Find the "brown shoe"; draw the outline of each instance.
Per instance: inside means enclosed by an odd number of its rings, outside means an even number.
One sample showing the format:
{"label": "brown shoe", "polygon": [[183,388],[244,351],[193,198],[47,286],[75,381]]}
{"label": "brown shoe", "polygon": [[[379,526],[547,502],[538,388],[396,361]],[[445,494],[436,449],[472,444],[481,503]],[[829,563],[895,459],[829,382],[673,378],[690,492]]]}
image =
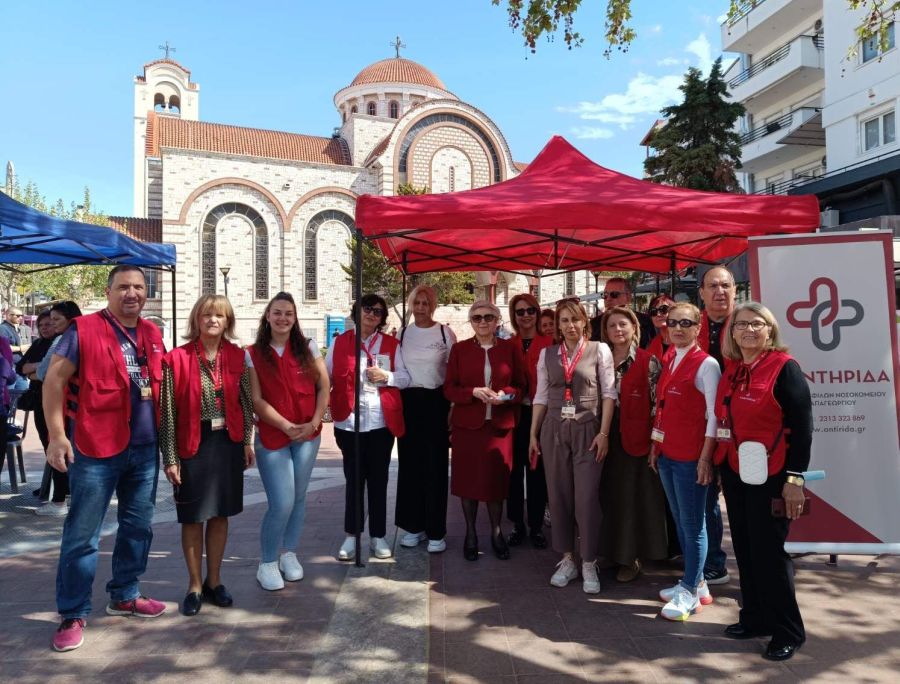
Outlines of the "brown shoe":
{"label": "brown shoe", "polygon": [[620,566],[615,579],[619,582],[630,582],[636,579],[641,572],[642,567],[639,559],[635,559],[631,565],[627,566]]}

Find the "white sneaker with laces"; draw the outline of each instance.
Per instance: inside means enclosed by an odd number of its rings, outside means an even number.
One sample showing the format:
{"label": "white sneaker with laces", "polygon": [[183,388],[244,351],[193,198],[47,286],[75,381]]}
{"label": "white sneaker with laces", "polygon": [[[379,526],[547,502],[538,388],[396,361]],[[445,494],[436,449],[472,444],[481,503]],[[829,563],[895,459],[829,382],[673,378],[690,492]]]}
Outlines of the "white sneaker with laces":
{"label": "white sneaker with laces", "polygon": [[429,540],[427,545],[427,549],[428,553],[440,553],[446,551],[446,543],[444,539],[438,539],[436,540]]}
{"label": "white sneaker with laces", "polygon": [[276,591],[284,588],[284,581],[278,567],[279,563],[276,561],[271,562],[261,562],[258,567],[257,580],[260,584],[262,588],[268,591]]}
{"label": "white sneaker with laces", "polygon": [[576,566],[571,557],[566,556],[557,564],[557,568],[550,580],[550,585],[558,587],[566,587],[570,581],[578,577],[578,571]]}
{"label": "white sneaker with laces", "polygon": [[348,536],[342,544],[338,553],[338,559],[342,561],[349,561],[355,559],[356,547],[356,541],[354,536]]}
{"label": "white sneaker with laces", "polygon": [[687,621],[691,615],[701,610],[702,606],[696,593],[692,593],[679,584],[675,589],[674,596],[662,609],[660,614],[664,618],[673,621]]}
{"label": "white sneaker with laces", "polygon": [[[697,589],[697,594],[701,605],[709,605],[713,603],[713,598],[706,581],[701,581],[701,582]],[[659,599],[664,602],[668,602],[672,600],[675,594],[677,587],[682,586],[678,583],[672,587],[659,591]]]}
{"label": "white sneaker with laces", "polygon": [[421,542],[428,538],[424,532],[417,533],[407,532],[401,538],[400,543],[402,547],[413,548],[418,546],[420,542]]}
{"label": "white sneaker with laces", "polygon": [[60,505],[52,502],[45,502],[34,510],[35,514],[39,516],[58,517],[65,517],[68,512],[68,507],[65,502]]}
{"label": "white sneaker with laces", "polygon": [[595,561],[590,562],[583,562],[582,565],[583,589],[584,593],[593,594],[600,593],[601,587],[597,571],[597,566]]}
{"label": "white sneaker with laces", "polygon": [[279,568],[285,580],[292,582],[302,580],[304,576],[304,572],[302,566],[297,558],[296,554],[292,552],[282,553],[279,560]]}
{"label": "white sneaker with laces", "polygon": [[386,559],[392,557],[392,551],[383,537],[378,538],[372,538],[370,542],[370,548],[374,556],[379,559]]}

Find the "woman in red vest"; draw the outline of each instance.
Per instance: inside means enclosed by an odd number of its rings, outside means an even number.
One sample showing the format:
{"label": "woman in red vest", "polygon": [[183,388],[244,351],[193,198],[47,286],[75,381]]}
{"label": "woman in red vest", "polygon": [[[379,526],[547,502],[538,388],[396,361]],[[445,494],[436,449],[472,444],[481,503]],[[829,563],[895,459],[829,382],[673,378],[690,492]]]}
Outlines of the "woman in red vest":
{"label": "woman in red vest", "polygon": [[670,343],[666,321],[669,309],[673,307],[675,303],[673,299],[665,294],[661,294],[651,299],[648,311],[656,331],[656,334],[645,349],[662,362],[664,354],[668,350]]}
{"label": "woman in red vest", "polygon": [[264,590],[272,591],[284,588],[284,581],[300,581],[305,574],[296,554],[304,523],[306,493],[319,448],[322,417],[327,406],[329,387],[327,372],[315,341],[307,339],[300,330],[295,302],[289,293],[279,292],[268,304],[260,320],[255,342],[247,350],[254,410],[258,416],[256,450],[258,468],[267,497],[268,507],[261,525],[261,559],[256,578]]}
{"label": "woman in red vest", "polygon": [[705,517],[706,492],[712,478],[712,459],[716,433],[715,398],[721,373],[717,362],[697,346],[700,318],[699,309],[691,303],[676,303],[668,312],[667,326],[674,349],[666,353],[657,389],[657,402],[649,464],[651,468],[659,473],[674,519],[684,558],[684,575],[674,587],[660,591],[660,599],[666,601],[660,615],[666,619],[683,621],[712,601],[707,584],[703,579],[703,567],[707,552]]}
{"label": "woman in red vest", "polygon": [[659,479],[646,465],[651,443],[652,414],[656,400],[656,386],[661,370],[661,362],[648,351],[639,347],[640,326],[638,318],[629,307],[616,307],[605,312],[601,320],[602,338],[612,350],[618,396],[610,433],[610,444],[600,488],[603,519],[601,530],[601,555],[619,565],[616,579],[621,582],[633,581],[641,571],[641,560],[661,560],[668,557],[668,540],[666,526],[666,498]]}
{"label": "woman in red vest", "polygon": [[509,559],[509,550],[501,528],[503,501],[509,490],[509,479],[513,461],[513,431],[517,418],[516,406],[523,398],[527,384],[524,361],[519,347],[513,341],[500,339],[496,334],[501,318],[499,309],[488,300],[477,300],[469,309],[469,319],[475,334],[472,338],[457,343],[451,350],[444,387],[445,395],[453,404],[451,416],[451,494],[460,497],[466,524],[466,534],[463,551],[465,559],[472,561],[478,560],[478,543],[475,526],[479,501],[486,501],[491,525],[491,542],[495,555],[502,560]]}
{"label": "woman in red vest", "polygon": [[[182,606],[184,615],[196,615],[204,598],[221,607],[232,606],[233,599],[221,581],[220,572],[228,531],[228,518],[243,510],[243,471],[253,464],[253,414],[249,378],[242,349],[228,340],[234,336],[235,316],[229,301],[222,295],[203,295],[192,307],[186,336],[187,343],[169,352],[163,361],[159,439],[166,477],[174,485],[177,517],[182,526],[182,546],[189,574],[189,587]],[[202,575],[204,536],[207,559],[206,580]]]}
{"label": "woman in red vest", "polygon": [[[719,386],[716,407],[719,443],[715,460],[721,463],[721,474],[735,554],[740,574],[742,600],[739,621],[725,629],[726,636],[739,639],[772,635],[763,657],[778,661],[788,660],[805,641],[805,632],[795,595],[792,560],[783,548],[791,522],[801,515],[805,501],[803,473],[809,465],[812,436],[812,412],[809,388],[797,362],[791,358],[781,340],[778,324],[770,311],[761,304],[750,302],[737,306],[721,341],[726,367]],[[783,504],[783,514],[773,515],[773,503]],[[754,457],[759,468],[758,477],[752,477]]]}
{"label": "woman in red vest", "polygon": [[326,365],[332,379],[331,410],[337,443],[342,453],[345,478],[345,511],[344,526],[346,537],[338,553],[339,560],[352,560],[356,553],[356,535],[362,532],[364,524],[363,490],[368,492],[370,549],[377,558],[390,558],[392,551],[386,540],[386,510],[390,460],[395,437],[403,436],[405,429],[400,390],[409,386],[410,380],[397,339],[383,333],[388,313],[386,302],[380,295],[366,294],[354,305],[352,314],[355,318],[359,306],[360,338],[359,452],[356,451],[355,414],[356,331],[350,330],[335,338],[326,356]]}

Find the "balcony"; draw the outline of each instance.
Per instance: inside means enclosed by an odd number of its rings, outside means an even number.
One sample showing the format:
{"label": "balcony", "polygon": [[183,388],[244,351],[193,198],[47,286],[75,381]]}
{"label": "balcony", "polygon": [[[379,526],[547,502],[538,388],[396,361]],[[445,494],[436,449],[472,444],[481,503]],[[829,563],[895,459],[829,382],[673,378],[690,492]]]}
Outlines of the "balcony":
{"label": "balcony", "polygon": [[819,36],[802,35],[757,61],[749,68],[736,75],[728,84],[730,96],[736,101],[743,103],[751,112],[763,111],[789,99],[799,91],[817,82],[824,86],[824,38]]}
{"label": "balcony", "polygon": [[722,50],[726,52],[736,52],[748,54],[758,54],[785,32],[797,33],[807,28],[811,18],[822,13],[822,0],[746,0],[740,4],[738,13],[734,18],[723,23],[721,27]]}
{"label": "balcony", "polygon": [[803,107],[792,111],[755,129],[743,133],[741,137],[742,151],[742,172],[758,174],[762,171],[790,161],[806,153],[809,146],[825,147],[825,135],[821,120],[821,109],[813,107]]}

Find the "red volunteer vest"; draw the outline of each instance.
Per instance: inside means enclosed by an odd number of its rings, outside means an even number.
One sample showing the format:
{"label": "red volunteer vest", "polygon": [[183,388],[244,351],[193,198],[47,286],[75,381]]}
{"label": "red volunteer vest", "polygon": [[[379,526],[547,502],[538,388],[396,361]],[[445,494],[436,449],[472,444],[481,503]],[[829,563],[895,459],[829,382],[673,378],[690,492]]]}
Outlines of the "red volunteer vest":
{"label": "red volunteer vest", "polygon": [[695,376],[701,364],[709,355],[696,347],[689,351],[675,370],[671,372],[671,362],[674,358],[674,347],[670,347],[658,385],[656,426],[664,432],[661,452],[669,459],[681,461],[696,461],[699,457],[704,443],[706,428],[706,407],[704,395],[694,385]]}
{"label": "red volunteer vest", "polygon": [[[769,450],[768,473],[770,477],[783,469],[786,455],[786,444],[782,410],[773,393],[776,380],[782,369],[791,357],[784,352],[770,351],[762,356],[755,365],[751,365],[748,383],[735,386],[735,377],[744,363],[728,359],[718,390],[716,408],[716,415],[720,424],[730,425],[732,439],[728,442],[718,442],[714,460],[719,464],[727,457],[730,466],[735,473],[739,472],[737,448],[743,441],[759,441]],[[730,407],[730,417],[726,401]]]}
{"label": "red volunteer vest", "polygon": [[[164,365],[172,369],[174,378],[174,395],[176,411],[177,450],[180,459],[189,459],[196,455],[200,445],[201,387],[200,367],[195,342],[191,341],[169,352],[163,360]],[[243,349],[224,339],[219,352],[222,356],[222,387],[224,395],[225,425],[230,439],[237,443],[243,443],[243,411],[240,401],[240,380],[244,365],[244,354]]]}
{"label": "red volunteer vest", "polygon": [[[646,351],[661,361],[663,360],[664,352],[662,334],[657,334],[650,342],[647,347]],[[707,340],[707,349],[708,347],[708,338]]]}
{"label": "red volunteer vest", "polygon": [[[74,412],[74,439],[76,447],[83,455],[99,458],[109,458],[124,451],[130,441],[131,395],[130,380],[120,348],[119,339],[111,324],[101,312],[76,318],[72,323],[77,326],[79,354],[77,408]],[[143,339],[147,357],[157,425],[159,420],[159,395],[164,347],[159,328],[143,319],[138,319],[138,336]],[[74,398],[69,394],[67,402]]]}
{"label": "red volunteer vest", "polygon": [[[354,392],[355,354],[356,343],[355,334],[352,330],[344,333],[335,340],[333,355],[331,398],[331,414],[336,422],[346,420],[353,410],[355,397]],[[395,437],[402,437],[405,431],[400,390],[395,387],[379,387],[379,394],[386,426]],[[394,371],[396,352],[398,348],[398,341],[394,337],[378,333],[381,337],[379,354],[388,354],[390,361],[390,370]]]}
{"label": "red volunteer vest", "polygon": [[[294,357],[289,344],[286,344],[282,357],[272,350],[271,355],[261,353],[254,344],[248,348],[259,383],[262,398],[268,403],[284,418],[296,424],[308,423],[312,420],[316,407],[316,383],[313,374]],[[290,438],[278,428],[260,419],[257,423],[260,440],[265,448],[271,450],[280,449],[290,444]],[[321,431],[321,424],[318,429],[311,439],[315,438]]]}
{"label": "red volunteer vest", "polygon": [[651,355],[648,351],[638,348],[636,352],[635,360],[621,379],[619,394],[619,425],[622,448],[630,455],[636,457],[646,456],[650,452],[651,418],[650,391],[648,378]]}

